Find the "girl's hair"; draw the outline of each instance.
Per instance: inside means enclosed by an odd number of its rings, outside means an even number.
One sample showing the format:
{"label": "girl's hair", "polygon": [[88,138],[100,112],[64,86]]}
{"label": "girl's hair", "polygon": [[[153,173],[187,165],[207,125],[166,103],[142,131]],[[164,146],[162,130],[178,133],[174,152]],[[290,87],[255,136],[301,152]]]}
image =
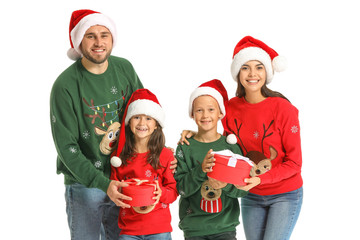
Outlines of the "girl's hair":
{"label": "girl's hair", "polygon": [[[148,142],[148,146],[149,152],[147,156],[147,162],[155,169],[162,167],[159,158],[162,151],[165,146],[165,137],[163,133],[162,128],[155,119],[157,127],[151,135]],[[128,124],[125,128],[125,144],[121,153],[119,157],[123,160],[123,164],[126,166],[131,159],[136,156],[135,147],[135,140],[133,132],[131,130]]]}
{"label": "girl's hair", "polygon": [[[264,84],[261,89],[261,94],[265,97],[280,97],[285,99],[290,102],[284,95],[279,92],[274,91],[270,89]],[[237,81],[238,84],[236,92],[236,96],[240,98],[243,97],[245,97],[246,93],[245,94],[245,89],[241,83],[238,74]]]}

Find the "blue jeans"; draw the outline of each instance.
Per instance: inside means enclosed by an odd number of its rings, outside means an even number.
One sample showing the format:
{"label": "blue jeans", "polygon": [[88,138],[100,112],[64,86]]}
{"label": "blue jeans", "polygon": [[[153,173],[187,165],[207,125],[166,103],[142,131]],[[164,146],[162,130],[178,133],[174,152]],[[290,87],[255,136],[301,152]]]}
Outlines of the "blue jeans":
{"label": "blue jeans", "polygon": [[208,235],[204,236],[186,237],[185,236],[185,240],[236,240],[236,231],[230,231],[232,232],[227,232],[216,234]]}
{"label": "blue jeans", "polygon": [[65,197],[66,203],[66,209],[71,236],[71,240],[118,240],[120,230],[118,226],[118,221],[119,207],[116,206],[102,190],[94,188],[87,188],[80,184],[74,184],[72,185],[66,185]]}
{"label": "blue jeans", "polygon": [[168,231],[167,233],[154,234],[146,235],[140,235],[136,236],[130,235],[120,235],[119,240],[172,240],[171,235]]}
{"label": "blue jeans", "polygon": [[251,240],[285,240],[289,239],[299,216],[302,204],[303,194],[303,189],[302,187],[297,190],[281,194],[265,196],[262,196],[250,193],[241,199],[241,212],[246,239]]}

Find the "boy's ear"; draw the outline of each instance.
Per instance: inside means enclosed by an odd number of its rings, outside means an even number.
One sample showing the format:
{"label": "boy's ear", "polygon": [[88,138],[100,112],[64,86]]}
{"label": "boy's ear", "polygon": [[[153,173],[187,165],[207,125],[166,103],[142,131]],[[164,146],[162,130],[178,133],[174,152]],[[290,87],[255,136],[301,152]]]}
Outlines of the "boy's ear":
{"label": "boy's ear", "polygon": [[221,113],[220,112],[219,119],[221,119],[225,116]]}

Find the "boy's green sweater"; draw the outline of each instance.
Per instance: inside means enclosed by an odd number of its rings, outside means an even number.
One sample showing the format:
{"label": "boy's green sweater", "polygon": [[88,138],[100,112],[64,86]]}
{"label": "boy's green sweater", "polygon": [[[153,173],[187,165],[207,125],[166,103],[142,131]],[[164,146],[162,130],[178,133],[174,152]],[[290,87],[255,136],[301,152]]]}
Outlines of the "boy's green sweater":
{"label": "boy's green sweater", "polygon": [[50,113],[52,133],[58,155],[57,160],[57,174],[64,173],[65,184],[79,183],[91,188],[98,188],[106,192],[109,184],[110,168],[109,156],[117,145],[119,126],[119,119],[121,119],[125,106],[133,91],[143,87],[131,63],[125,59],[117,57],[111,56],[108,59],[108,69],[102,74],[93,74],[86,70],[83,66],[80,59],[75,62],[58,77],[53,86],[50,98]]}
{"label": "boy's green sweater", "polygon": [[176,152],[176,157],[178,161],[177,171],[175,175],[178,191],[181,196],[179,210],[180,221],[179,226],[184,232],[184,237],[202,236],[220,233],[230,231],[235,231],[236,227],[239,223],[239,217],[240,213],[238,197],[246,196],[247,192],[238,189],[230,183],[222,189],[221,199],[222,205],[222,211],[215,213],[209,213],[202,210],[200,206],[202,197],[201,192],[202,183],[207,180],[207,175],[202,170],[201,165],[205,156],[209,150],[218,151],[228,149],[237,154],[243,154],[237,144],[233,145],[228,144],[225,137],[221,135],[221,138],[214,142],[208,143],[199,142],[193,138],[188,139],[191,145],[178,145]]}

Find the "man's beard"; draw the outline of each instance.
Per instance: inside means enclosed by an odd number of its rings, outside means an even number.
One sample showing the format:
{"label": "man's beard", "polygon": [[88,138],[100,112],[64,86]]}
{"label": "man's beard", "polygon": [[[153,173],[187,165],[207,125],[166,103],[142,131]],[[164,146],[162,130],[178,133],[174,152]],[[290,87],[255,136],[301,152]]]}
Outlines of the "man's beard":
{"label": "man's beard", "polygon": [[111,53],[111,51],[107,52],[107,53],[104,58],[100,59],[96,59],[91,56],[88,52],[84,51],[81,52],[83,52],[83,56],[87,59],[93,63],[97,64],[101,64],[105,62],[107,60]]}

